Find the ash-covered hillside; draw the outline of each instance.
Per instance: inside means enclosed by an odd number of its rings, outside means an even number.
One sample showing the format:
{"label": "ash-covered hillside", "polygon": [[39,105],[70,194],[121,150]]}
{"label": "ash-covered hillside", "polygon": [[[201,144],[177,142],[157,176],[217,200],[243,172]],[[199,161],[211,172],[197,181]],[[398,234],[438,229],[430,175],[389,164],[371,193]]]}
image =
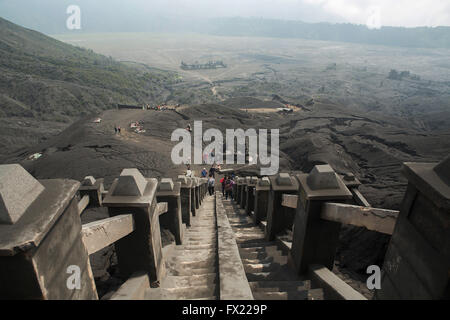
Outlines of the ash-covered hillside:
{"label": "ash-covered hillside", "polygon": [[2,137],[0,141],[0,153],[6,153],[19,145],[31,145],[50,135],[59,131],[79,117],[84,116],[112,108],[119,103],[133,104],[163,97],[170,94],[166,87],[177,81],[174,73],[149,68],[137,67],[120,63],[111,58],[95,53],[91,50],[73,46],[59,41],[40,33],[26,29],[0,18],[0,133]]}

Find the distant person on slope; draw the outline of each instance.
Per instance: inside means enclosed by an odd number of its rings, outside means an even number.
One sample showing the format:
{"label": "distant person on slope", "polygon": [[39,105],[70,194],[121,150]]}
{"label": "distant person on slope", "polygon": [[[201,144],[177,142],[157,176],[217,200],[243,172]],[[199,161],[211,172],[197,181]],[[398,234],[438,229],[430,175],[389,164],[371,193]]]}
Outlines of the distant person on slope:
{"label": "distant person on slope", "polygon": [[210,175],[208,181],[208,187],[209,195],[212,196],[214,194],[215,180],[212,175]]}
{"label": "distant person on slope", "polygon": [[202,172],[201,173],[202,177],[205,178],[207,177],[208,173],[206,169],[207,168],[203,168]]}

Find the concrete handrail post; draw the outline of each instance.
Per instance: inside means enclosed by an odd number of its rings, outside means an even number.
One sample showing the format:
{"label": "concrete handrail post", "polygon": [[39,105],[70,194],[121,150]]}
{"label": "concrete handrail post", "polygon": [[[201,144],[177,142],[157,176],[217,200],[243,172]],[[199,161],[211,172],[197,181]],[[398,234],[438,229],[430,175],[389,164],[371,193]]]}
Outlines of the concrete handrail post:
{"label": "concrete handrail post", "polygon": [[196,186],[196,182],[195,178],[188,178],[191,182],[191,210],[192,216],[196,216],[197,209],[197,205]]}
{"label": "concrete handrail post", "polygon": [[336,249],[338,242],[341,223],[323,220],[320,217],[321,209],[324,202],[329,201],[338,202],[347,201],[352,198],[352,194],[345,185],[342,180],[329,165],[317,165],[312,170],[310,174],[298,174],[297,178],[299,182],[299,198],[294,221],[294,227],[293,240],[289,258],[299,274],[305,274],[308,270],[309,265],[315,264],[319,264],[324,266],[331,270],[333,268]]}
{"label": "concrete handrail post", "polygon": [[236,176],[234,180],[234,182],[232,188],[233,199],[236,201],[237,197],[237,181],[239,177]]}
{"label": "concrete handrail post", "polygon": [[253,221],[257,226],[261,221],[265,221],[267,217],[268,204],[270,189],[271,189],[270,180],[268,177],[264,177],[259,180],[255,187],[254,212]]}
{"label": "concrete handrail post", "polygon": [[206,187],[206,185],[204,179],[206,178],[199,178],[200,188],[199,190],[200,194],[200,206],[203,202],[204,196],[204,190]]}
{"label": "concrete handrail post", "polygon": [[298,182],[296,178],[286,173],[281,173],[278,175],[269,177],[271,184],[271,190],[269,195],[267,215],[266,237],[268,241],[274,240],[276,235],[288,228],[291,228],[293,223],[293,214],[289,214],[292,209],[283,207],[282,204],[282,194],[297,194],[298,190]]}
{"label": "concrete handrail post", "polygon": [[178,180],[181,184],[181,188],[180,193],[181,200],[182,222],[186,224],[187,228],[188,227],[190,226],[191,216],[191,202],[192,198],[191,194],[192,186],[192,182],[191,178],[181,175],[179,177],[178,175]]}
{"label": "concrete handrail post", "polygon": [[160,226],[164,227],[170,230],[173,235],[174,235],[176,244],[181,246],[183,238],[183,232],[184,232],[182,220],[181,199],[181,182],[173,182],[171,178],[166,178],[159,181],[158,188],[156,197],[158,202],[168,202],[168,211],[164,214],[160,216]]}
{"label": "concrete handrail post", "polygon": [[381,285],[381,290],[376,290],[375,299],[450,299],[450,278],[449,274],[450,266],[450,156],[439,163],[405,163],[402,170],[408,181],[408,187],[402,202],[393,234],[390,241],[383,265]]}
{"label": "concrete handrail post", "polygon": [[194,177],[195,185],[195,203],[196,209],[199,209],[201,204],[200,194],[200,188],[201,184],[200,182],[200,178],[196,177],[195,179]]}
{"label": "concrete handrail post", "polygon": [[246,197],[247,195],[245,210],[246,214],[249,215],[254,211],[255,201],[255,188],[258,182],[258,177],[254,176],[256,177],[252,177],[247,181],[246,190]]}
{"label": "concrete handrail post", "polygon": [[201,193],[202,203],[208,191],[207,188],[208,179],[206,178],[202,178],[201,180],[202,186]]}
{"label": "concrete handrail post", "polygon": [[239,205],[241,209],[245,209],[246,202],[247,198],[247,193],[246,195],[247,189],[247,185],[250,178],[251,177],[246,177],[241,179],[241,189],[240,200]]}
{"label": "concrete handrail post", "polygon": [[354,174],[350,172],[346,172],[345,174],[339,175],[342,180],[353,196],[353,200],[352,202],[356,204],[362,206],[369,207],[371,206],[365,198],[360,192],[358,189],[361,185],[362,183],[356,178]]}
{"label": "concrete handrail post", "polygon": [[235,200],[237,205],[240,205],[242,192],[243,185],[245,181],[245,178],[239,177],[236,181],[236,195]]}
{"label": "concrete handrail post", "polygon": [[159,218],[159,214],[155,209],[157,205],[156,195],[158,182],[155,178],[146,178],[136,169],[124,169],[119,177],[113,183],[103,203],[108,208],[108,212],[111,217],[123,214],[132,214],[135,222],[135,231],[131,234],[121,239],[115,243],[120,272],[125,278],[129,278],[134,272],[144,271],[148,273],[151,282],[160,280],[163,276],[165,271],[164,261],[162,253],[162,248]]}
{"label": "concrete handrail post", "polygon": [[81,197],[88,195],[89,197],[89,207],[101,207],[103,202],[104,182],[103,178],[99,179],[95,179],[95,178],[91,176],[86,176],[83,180],[79,189],[79,193]]}
{"label": "concrete handrail post", "polygon": [[203,182],[203,178],[197,178],[198,182],[198,193],[199,201],[199,205],[200,207],[203,201],[203,186],[204,188]]}
{"label": "concrete handrail post", "polygon": [[38,299],[85,300],[98,299],[96,289],[87,251],[82,240],[81,225],[76,196],[80,183],[72,180],[37,180],[18,164],[0,165],[0,299]]}

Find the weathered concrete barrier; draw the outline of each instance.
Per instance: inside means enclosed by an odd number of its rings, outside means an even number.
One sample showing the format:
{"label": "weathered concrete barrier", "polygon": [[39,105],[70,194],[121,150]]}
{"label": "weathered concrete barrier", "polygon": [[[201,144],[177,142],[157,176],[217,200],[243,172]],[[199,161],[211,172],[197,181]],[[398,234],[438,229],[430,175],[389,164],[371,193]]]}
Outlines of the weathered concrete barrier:
{"label": "weathered concrete barrier", "polygon": [[240,205],[242,193],[242,189],[245,182],[245,178],[239,177],[236,181],[236,195],[235,200],[237,205]]}
{"label": "weathered concrete barrier", "polygon": [[200,182],[200,178],[196,177],[194,177],[195,185],[195,203],[196,209],[199,209],[201,204],[200,193],[201,195],[200,188],[201,184]]}
{"label": "weathered concrete barrier", "polygon": [[90,255],[107,247],[120,239],[125,237],[134,232],[135,228],[133,217],[131,214],[125,214],[88,223],[82,226],[82,234],[83,242],[89,254]]}
{"label": "weathered concrete barrier", "polygon": [[150,288],[150,284],[148,274],[144,272],[137,272],[130,277],[111,297],[110,300],[145,300],[145,292]]}
{"label": "weathered concrete barrier", "polygon": [[206,178],[201,178],[202,187],[201,191],[202,191],[201,197],[202,199],[202,202],[208,192],[207,183],[208,183],[208,179]]}
{"label": "weathered concrete barrier", "polygon": [[352,194],[341,179],[329,165],[318,165],[313,168],[310,174],[298,174],[297,178],[299,182],[300,195],[295,215],[293,239],[290,255],[290,259],[299,274],[304,274],[308,272],[309,265],[315,264],[319,264],[324,266],[331,270],[333,267],[336,248],[339,240],[339,234],[341,223],[321,219],[321,211],[323,203],[330,200],[334,202],[345,201],[352,198]]}
{"label": "weathered concrete barrier", "polygon": [[79,193],[82,198],[86,195],[89,197],[89,207],[98,207],[102,206],[104,189],[104,179],[102,178],[97,180],[91,176],[87,176],[83,180],[79,189]]}
{"label": "weathered concrete barrier", "polygon": [[192,216],[196,216],[197,208],[197,203],[196,186],[196,182],[195,178],[191,178],[191,177],[187,179],[190,179],[191,183],[191,210]]}
{"label": "weathered concrete barrier", "polygon": [[247,180],[246,191],[246,195],[247,197],[246,202],[245,211],[247,215],[251,215],[254,210],[255,200],[254,202],[255,196],[255,188],[258,182],[258,177],[254,176]]}
{"label": "weathered concrete barrier", "polygon": [[181,245],[182,243],[184,230],[182,220],[181,199],[180,195],[181,183],[179,182],[174,182],[169,178],[164,178],[159,182],[157,191],[156,198],[158,202],[168,202],[168,209],[166,213],[160,216],[160,226],[169,230],[174,235],[176,244]]}
{"label": "weathered concrete barrier", "polygon": [[405,163],[403,167],[403,174],[408,178],[408,187],[401,206],[399,215],[389,245],[383,265],[382,275],[381,290],[376,290],[375,299],[450,299],[450,278],[449,274],[450,266],[450,157],[439,163]]}
{"label": "weathered concrete barrier", "polygon": [[[81,228],[81,222],[78,210],[78,203],[75,196],[80,186],[79,182],[71,180],[37,180],[28,173],[20,165],[13,164],[0,166],[0,299],[60,299],[64,300],[73,299],[98,299],[94,280],[89,261],[88,253],[82,241]],[[80,288],[68,286],[68,279],[73,272],[80,276]]]}
{"label": "weathered concrete barrier", "polygon": [[234,200],[237,201],[236,199],[237,199],[238,188],[237,187],[237,181],[239,178],[237,175],[234,180],[235,183],[233,183],[232,191],[233,197]]}
{"label": "weathered concrete barrier", "polygon": [[270,183],[270,179],[267,177],[262,177],[258,182],[255,187],[254,211],[253,219],[254,223],[258,225],[261,221],[265,221],[267,216],[268,204],[270,190],[271,188]]}
{"label": "weathered concrete barrier", "polygon": [[198,181],[198,190],[199,194],[198,192],[199,200],[199,205],[200,207],[203,201],[203,191],[204,185],[203,178],[196,178]]}
{"label": "weathered concrete barrier", "polygon": [[217,219],[218,244],[220,288],[220,300],[253,300],[252,292],[248,282],[239,252],[234,233],[230,225],[220,196],[217,191],[215,197],[216,202],[215,207]]}
{"label": "weathered concrete barrier", "polygon": [[349,172],[342,175],[340,175],[340,177],[346,186],[351,192],[353,195],[353,199],[356,204],[366,207],[370,207],[370,205],[363,195],[362,195],[358,189],[361,184],[361,183],[354,175],[354,174]]}
{"label": "weathered concrete barrier", "polygon": [[247,198],[247,187],[248,183],[251,178],[252,177],[246,177],[241,180],[241,189],[240,200],[239,204],[241,209],[245,209]]}
{"label": "weathered concrete barrier", "polygon": [[115,243],[116,252],[118,260],[120,273],[127,279],[136,272],[143,271],[148,273],[150,281],[158,281],[164,276],[165,270],[162,248],[159,218],[159,213],[156,209],[157,205],[156,195],[158,183],[157,179],[151,178],[144,178],[138,169],[124,169],[119,178],[115,179],[103,203],[108,209],[108,213],[112,217],[124,214],[132,214],[135,224],[135,231],[126,237],[119,240]]}
{"label": "weathered concrete barrier", "polygon": [[284,230],[292,227],[294,214],[292,213],[293,209],[282,207],[282,194],[297,194],[299,185],[297,179],[287,173],[281,173],[277,176],[273,176],[269,177],[271,184],[271,189],[269,196],[267,215],[266,238],[269,241],[273,241],[276,235]]}
{"label": "weathered concrete barrier", "polygon": [[310,265],[308,272],[308,277],[316,287],[322,288],[324,292],[325,299],[330,300],[368,300],[365,297],[342,280],[336,275],[326,267],[319,265]]}
{"label": "weathered concrete barrier", "polygon": [[181,200],[182,222],[186,224],[186,226],[190,227],[191,215],[191,207],[192,209],[191,203],[192,197],[191,193],[192,187],[192,179],[183,175],[179,175],[181,176],[178,176],[178,180],[181,184],[180,195]]}

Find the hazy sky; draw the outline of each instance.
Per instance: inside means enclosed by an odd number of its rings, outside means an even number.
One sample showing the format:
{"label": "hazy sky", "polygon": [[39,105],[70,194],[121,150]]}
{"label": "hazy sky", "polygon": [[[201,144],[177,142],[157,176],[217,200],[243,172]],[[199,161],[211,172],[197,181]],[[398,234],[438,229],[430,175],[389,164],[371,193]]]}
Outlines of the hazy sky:
{"label": "hazy sky", "polygon": [[36,10],[35,18],[48,18],[45,13],[55,10],[59,12],[63,10],[61,7],[71,4],[79,5],[82,10],[114,15],[139,13],[151,16],[182,16],[190,18],[197,17],[259,17],[279,19],[301,20],[307,22],[348,22],[358,24],[367,24],[377,26],[404,26],[408,27],[423,26],[450,26],[450,0],[0,0],[0,17],[3,9],[5,17],[13,18],[21,15],[25,11]]}
{"label": "hazy sky", "polygon": [[149,0],[132,0],[152,6],[157,10],[163,10],[167,12],[174,10],[179,13],[200,14],[205,15],[212,14],[219,16],[236,16],[277,18],[299,20],[310,22],[347,22],[359,24],[366,24],[369,17],[373,17],[374,13],[379,13],[379,20],[382,26],[405,26],[409,27],[420,26],[434,26],[443,25],[450,26],[450,0]]}

